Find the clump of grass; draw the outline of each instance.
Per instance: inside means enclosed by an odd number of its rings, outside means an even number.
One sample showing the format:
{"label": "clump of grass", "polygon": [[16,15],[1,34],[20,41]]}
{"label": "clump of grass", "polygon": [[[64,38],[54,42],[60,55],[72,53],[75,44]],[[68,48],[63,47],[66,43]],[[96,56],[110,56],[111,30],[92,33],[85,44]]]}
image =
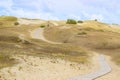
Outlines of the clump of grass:
{"label": "clump of grass", "polygon": [[83,23],[83,21],[79,20],[78,23]]}
{"label": "clump of grass", "polygon": [[15,62],[15,60],[11,58],[9,57],[11,56],[0,54],[0,69],[5,67],[12,66]]}
{"label": "clump of grass", "polygon": [[96,31],[104,32],[104,30],[102,29],[100,29]]}
{"label": "clump of grass", "polygon": [[66,23],[69,24],[77,24],[76,20],[72,19],[68,19]]}
{"label": "clump of grass", "polygon": [[[67,60],[73,62],[80,63],[84,63],[88,62],[88,56],[83,56],[77,55],[79,56],[74,56],[69,54],[65,54],[59,53],[57,54],[52,54],[52,57],[59,58],[65,60]],[[85,54],[86,54],[86,53],[85,52]]]}
{"label": "clump of grass", "polygon": [[95,29],[88,27],[84,28],[83,29],[83,30],[90,31],[94,31]]}
{"label": "clump of grass", "polygon": [[84,32],[79,32],[78,35],[86,35],[88,33]]}
{"label": "clump of grass", "polygon": [[19,23],[17,22],[15,22],[14,25],[19,25]]}
{"label": "clump of grass", "polygon": [[43,24],[39,26],[42,28],[45,28],[45,25]]}

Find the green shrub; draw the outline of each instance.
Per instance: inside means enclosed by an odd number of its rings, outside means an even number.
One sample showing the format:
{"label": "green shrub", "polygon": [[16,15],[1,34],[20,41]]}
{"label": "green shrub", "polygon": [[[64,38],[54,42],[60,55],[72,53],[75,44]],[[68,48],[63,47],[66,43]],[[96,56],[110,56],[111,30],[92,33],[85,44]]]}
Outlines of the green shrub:
{"label": "green shrub", "polygon": [[44,28],[46,26],[43,24],[39,26],[42,28]]}
{"label": "green shrub", "polygon": [[79,20],[78,23],[83,23],[83,21]]}
{"label": "green shrub", "polygon": [[96,18],[95,21],[98,21]]}
{"label": "green shrub", "polygon": [[14,25],[19,25],[19,23],[17,22],[15,22]]}
{"label": "green shrub", "polygon": [[69,24],[77,24],[76,20],[72,19],[68,19],[66,23]]}

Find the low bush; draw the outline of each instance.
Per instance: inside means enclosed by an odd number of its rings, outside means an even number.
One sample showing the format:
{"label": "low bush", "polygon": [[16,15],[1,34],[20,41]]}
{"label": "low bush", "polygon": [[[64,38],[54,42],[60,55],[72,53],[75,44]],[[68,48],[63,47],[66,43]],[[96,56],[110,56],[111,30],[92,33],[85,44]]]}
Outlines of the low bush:
{"label": "low bush", "polygon": [[72,19],[68,19],[66,23],[69,24],[77,24],[76,20]]}
{"label": "low bush", "polygon": [[46,26],[43,24],[39,26],[42,28],[44,28]]}
{"label": "low bush", "polygon": [[98,21],[96,18],[95,21]]}
{"label": "low bush", "polygon": [[15,22],[14,25],[19,25],[19,23],[17,22]]}
{"label": "low bush", "polygon": [[79,20],[78,23],[83,23],[83,21]]}

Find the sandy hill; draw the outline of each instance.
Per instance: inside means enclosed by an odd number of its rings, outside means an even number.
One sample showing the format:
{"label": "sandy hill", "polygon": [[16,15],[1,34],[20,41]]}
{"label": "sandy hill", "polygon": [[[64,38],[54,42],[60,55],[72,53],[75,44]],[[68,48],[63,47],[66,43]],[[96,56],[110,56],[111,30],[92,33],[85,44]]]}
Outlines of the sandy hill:
{"label": "sandy hill", "polygon": [[[114,61],[114,65],[118,67],[114,70],[119,70],[118,66],[120,63],[120,25],[110,24],[103,23],[98,21],[90,20],[83,21],[82,23],[72,24],[66,24],[66,21],[59,21],[49,20],[49,21],[37,19],[18,18],[11,16],[1,16],[0,19],[0,66],[1,70],[0,74],[0,78],[4,78],[7,80],[12,80],[16,79],[18,80],[22,79],[29,80],[39,80],[39,76],[35,70],[40,72],[39,73],[39,74],[43,73],[41,80],[53,80],[66,80],[69,76],[69,78],[76,75],[88,73],[95,70],[99,68],[99,66],[96,59],[97,53],[100,53],[105,55],[111,57],[112,61]],[[31,77],[31,79],[26,75],[31,75],[31,74],[36,76]],[[120,73],[120,72],[116,72],[118,73],[113,72],[117,75]],[[56,70],[51,73],[51,71],[54,69],[52,67]],[[44,76],[47,74],[48,78]],[[14,75],[13,78],[9,76]],[[113,73],[109,74],[113,76]],[[113,78],[112,78],[108,80],[112,80]],[[20,79],[20,75],[22,76]],[[25,72],[25,75],[21,75],[24,74]],[[43,65],[43,67],[40,66]],[[43,71],[45,70],[46,72]],[[99,79],[102,80],[104,79]]]}

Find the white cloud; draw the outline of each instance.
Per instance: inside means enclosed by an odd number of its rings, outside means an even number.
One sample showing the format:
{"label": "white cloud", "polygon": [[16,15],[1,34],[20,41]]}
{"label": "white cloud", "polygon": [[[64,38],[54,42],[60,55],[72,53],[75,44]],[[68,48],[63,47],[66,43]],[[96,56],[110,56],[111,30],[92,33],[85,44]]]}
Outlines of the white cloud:
{"label": "white cloud", "polygon": [[38,12],[39,13],[28,11],[26,11],[22,9],[18,9],[16,10],[10,10],[11,14],[16,15],[14,16],[22,17],[35,18],[39,18],[48,20],[49,19],[59,20],[59,18],[55,16],[51,15],[53,14],[48,13]]}
{"label": "white cloud", "polygon": [[[0,0],[0,8],[4,8],[4,9],[0,11],[0,14],[3,15],[13,15],[19,17],[23,17],[34,18],[49,19],[59,20],[59,18],[55,16],[48,12],[44,12],[44,6],[46,6],[47,8],[48,3],[44,2],[46,1],[36,0],[37,1],[29,0],[13,0],[15,1],[11,0]],[[31,8],[33,8],[36,10],[27,10]],[[51,6],[49,4],[48,8]]]}
{"label": "white cloud", "polygon": [[[104,21],[112,21],[113,17],[115,22],[119,20],[119,16],[118,18],[120,11],[119,9],[120,5],[120,1],[116,0],[111,0],[113,1],[107,0],[0,0],[0,15],[13,15],[21,17],[37,18],[52,19],[58,19],[58,15],[60,19],[70,18],[79,19],[96,19]],[[1,8],[5,8],[3,9],[1,11]]]}
{"label": "white cloud", "polygon": [[0,0],[0,7],[7,9],[10,9],[13,5],[13,0]]}
{"label": "white cloud", "polygon": [[101,21],[105,18],[100,14],[94,14],[92,15],[91,15],[90,19],[95,20],[93,19],[97,19]]}
{"label": "white cloud", "polygon": [[69,19],[73,19],[80,20],[81,18],[82,17],[72,14],[71,14],[66,17]]}

